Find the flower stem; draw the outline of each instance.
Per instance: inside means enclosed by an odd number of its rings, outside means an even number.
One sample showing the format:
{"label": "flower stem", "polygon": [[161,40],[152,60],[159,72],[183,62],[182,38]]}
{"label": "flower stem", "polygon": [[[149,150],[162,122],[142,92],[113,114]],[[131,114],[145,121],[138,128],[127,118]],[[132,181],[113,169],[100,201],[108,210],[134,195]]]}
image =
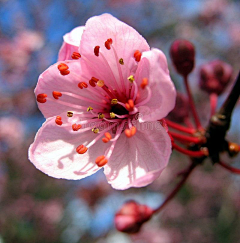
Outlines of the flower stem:
{"label": "flower stem", "polygon": [[202,151],[194,151],[185,149],[181,147],[174,143],[172,143],[172,147],[177,150],[177,151],[182,153],[191,157],[199,158],[207,155]]}
{"label": "flower stem", "polygon": [[193,137],[187,136],[177,133],[173,132],[169,132],[170,135],[175,139],[182,142],[191,143],[199,144],[203,142],[202,138],[197,137]]}
{"label": "flower stem", "polygon": [[162,210],[169,202],[178,192],[182,187],[193,170],[196,166],[195,162],[194,164],[193,162],[186,171],[183,176],[183,177],[173,190],[167,197],[164,201],[158,208],[154,210],[154,213],[156,213]]}
{"label": "flower stem", "polygon": [[193,116],[197,129],[201,130],[203,129],[202,127],[197,113],[196,110],[193,100],[189,86],[188,81],[188,76],[185,76],[184,79],[184,81],[187,93],[190,106]]}
{"label": "flower stem", "polygon": [[218,164],[220,165],[231,172],[236,174],[240,174],[240,169],[236,168],[224,163],[224,162],[219,161]]}
{"label": "flower stem", "polygon": [[215,114],[218,100],[218,97],[216,93],[211,93],[210,96],[210,101],[211,115],[212,116]]}
{"label": "flower stem", "polygon": [[168,126],[179,131],[184,132],[189,134],[193,134],[197,131],[195,129],[186,127],[178,124],[169,120],[165,119],[166,122]]}

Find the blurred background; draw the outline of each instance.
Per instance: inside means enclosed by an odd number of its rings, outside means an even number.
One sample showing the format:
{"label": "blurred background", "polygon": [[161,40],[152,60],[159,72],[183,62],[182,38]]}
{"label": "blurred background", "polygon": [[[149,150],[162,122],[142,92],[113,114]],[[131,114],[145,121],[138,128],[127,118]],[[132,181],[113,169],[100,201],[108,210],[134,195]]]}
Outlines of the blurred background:
{"label": "blurred background", "polygon": [[[163,201],[166,194],[175,186],[177,172],[188,166],[189,158],[174,151],[169,166],[156,182],[145,188],[116,191],[109,186],[101,171],[94,175],[81,181],[70,181],[51,178],[39,171],[29,162],[27,151],[44,119],[37,107],[33,91],[40,74],[57,60],[58,51],[63,41],[62,36],[78,25],[84,25],[89,17],[107,12],[132,26],[147,39],[150,46],[161,49],[167,56],[171,75],[178,90],[184,92],[181,77],[175,72],[169,57],[169,47],[176,38],[184,38],[193,42],[196,48],[196,68],[190,76],[190,83],[202,123],[206,126],[210,115],[209,96],[198,88],[199,67],[206,62],[217,59],[227,62],[233,67],[235,78],[238,72],[240,52],[240,2],[236,0],[105,0],[0,0],[0,243],[133,243],[240,243],[240,178],[217,166],[212,166],[209,161],[194,171],[187,183],[177,196],[164,210],[143,226],[142,231],[134,235],[128,235],[116,231],[113,224],[114,214],[126,200],[132,199],[155,208]],[[238,103],[233,116],[232,125],[228,137],[232,141],[240,143],[240,108]],[[239,167],[240,156],[230,160],[226,155],[223,160]],[[226,96],[232,84],[226,90],[219,98],[219,106]]]}

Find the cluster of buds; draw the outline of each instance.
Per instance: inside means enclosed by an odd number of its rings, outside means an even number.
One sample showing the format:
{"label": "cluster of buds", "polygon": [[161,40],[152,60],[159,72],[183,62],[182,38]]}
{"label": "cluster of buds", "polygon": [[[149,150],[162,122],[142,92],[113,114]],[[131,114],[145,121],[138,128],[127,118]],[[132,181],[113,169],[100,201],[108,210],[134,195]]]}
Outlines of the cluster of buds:
{"label": "cluster of buds", "polygon": [[120,210],[116,213],[115,218],[115,225],[117,229],[118,230],[122,232],[129,233],[137,233],[140,229],[143,223],[147,221],[151,218],[153,214],[153,210],[147,206],[145,205],[138,204],[138,203],[132,200],[125,203]]}

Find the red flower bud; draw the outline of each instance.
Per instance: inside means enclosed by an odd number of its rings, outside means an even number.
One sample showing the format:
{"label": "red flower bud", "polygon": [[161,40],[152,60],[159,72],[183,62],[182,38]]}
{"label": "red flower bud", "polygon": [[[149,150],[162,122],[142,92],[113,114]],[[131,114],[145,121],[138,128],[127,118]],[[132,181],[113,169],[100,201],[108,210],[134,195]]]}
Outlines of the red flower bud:
{"label": "red flower bud", "polygon": [[124,204],[120,210],[116,213],[115,218],[115,225],[117,229],[118,230],[122,232],[129,233],[138,233],[143,223],[149,220],[153,214],[153,210],[147,206],[145,205],[141,205],[137,203],[134,201],[129,201]]}
{"label": "red flower bud", "polygon": [[195,50],[194,45],[190,42],[186,40],[177,40],[173,42],[170,48],[170,53],[172,61],[178,73],[184,76],[186,76],[193,70],[195,61]]}
{"label": "red flower bud", "polygon": [[224,62],[219,60],[215,60],[208,63],[202,66],[200,70],[200,78],[199,85],[201,89],[209,93],[215,93],[219,95],[223,92],[230,81],[232,76],[233,71],[231,66],[228,64]]}
{"label": "red flower bud", "polygon": [[175,122],[182,123],[184,122],[185,118],[187,118],[189,115],[189,103],[187,97],[179,93],[177,93],[176,102],[176,104],[174,108],[169,114],[167,117],[169,119]]}

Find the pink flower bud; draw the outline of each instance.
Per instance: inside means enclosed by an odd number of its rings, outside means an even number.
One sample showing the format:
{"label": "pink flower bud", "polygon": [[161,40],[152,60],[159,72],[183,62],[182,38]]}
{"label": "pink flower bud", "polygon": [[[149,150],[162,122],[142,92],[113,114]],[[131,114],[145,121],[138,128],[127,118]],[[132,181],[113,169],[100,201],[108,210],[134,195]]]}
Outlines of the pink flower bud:
{"label": "pink flower bud", "polygon": [[195,61],[195,49],[192,43],[186,40],[177,40],[173,42],[170,48],[170,53],[172,60],[173,63],[178,73],[184,76],[186,76],[193,70]]}
{"label": "pink flower bud", "polygon": [[171,111],[167,117],[169,119],[175,122],[182,123],[184,122],[185,118],[187,118],[189,115],[189,103],[187,97],[179,93],[177,93],[176,103],[175,108]]}
{"label": "pink flower bud", "polygon": [[230,81],[232,76],[233,71],[231,66],[228,64],[224,62],[219,60],[215,60],[208,63],[202,66],[200,70],[200,78],[199,85],[201,89],[209,93],[215,93],[219,95],[224,91],[227,85]]}
{"label": "pink flower bud", "polygon": [[117,229],[118,230],[122,232],[129,233],[138,233],[143,223],[149,220],[153,214],[153,210],[147,206],[145,205],[141,205],[137,203],[134,201],[127,201],[122,207],[116,214],[115,217],[115,225]]}

